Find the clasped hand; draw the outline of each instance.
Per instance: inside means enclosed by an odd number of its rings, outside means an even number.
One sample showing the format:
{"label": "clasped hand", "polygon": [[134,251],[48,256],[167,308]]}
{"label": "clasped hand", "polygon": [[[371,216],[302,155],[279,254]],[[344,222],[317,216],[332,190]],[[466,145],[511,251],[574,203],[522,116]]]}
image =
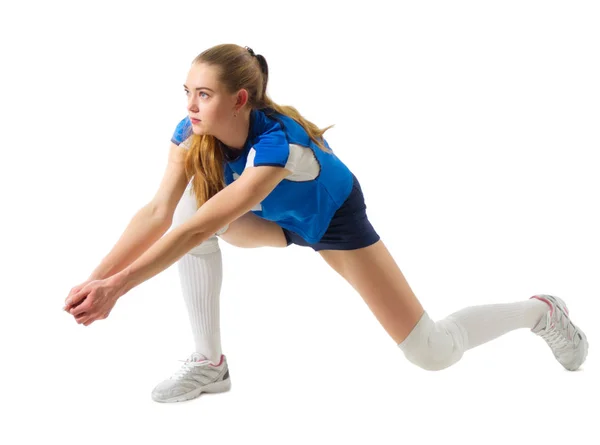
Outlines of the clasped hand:
{"label": "clasped hand", "polygon": [[78,323],[87,326],[97,320],[106,319],[110,313],[117,301],[124,293],[121,286],[114,282],[107,279],[101,280],[89,280],[73,288],[70,292],[65,302],[64,310],[73,315]]}

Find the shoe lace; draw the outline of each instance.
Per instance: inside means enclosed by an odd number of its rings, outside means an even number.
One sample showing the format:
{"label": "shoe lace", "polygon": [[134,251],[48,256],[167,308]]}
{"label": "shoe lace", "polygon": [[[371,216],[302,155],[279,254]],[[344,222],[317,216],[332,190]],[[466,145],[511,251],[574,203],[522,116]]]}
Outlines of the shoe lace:
{"label": "shoe lace", "polygon": [[172,380],[178,380],[186,376],[194,367],[205,366],[208,362],[207,360],[197,361],[190,358],[184,360],[177,360],[184,363],[179,370],[174,373],[170,378]]}
{"label": "shoe lace", "polygon": [[562,319],[560,315],[559,316],[555,323],[550,326],[547,331],[541,334],[541,335],[546,341],[552,349],[556,351],[568,348],[569,343],[568,337],[564,334],[568,329],[569,323],[565,326],[562,325]]}

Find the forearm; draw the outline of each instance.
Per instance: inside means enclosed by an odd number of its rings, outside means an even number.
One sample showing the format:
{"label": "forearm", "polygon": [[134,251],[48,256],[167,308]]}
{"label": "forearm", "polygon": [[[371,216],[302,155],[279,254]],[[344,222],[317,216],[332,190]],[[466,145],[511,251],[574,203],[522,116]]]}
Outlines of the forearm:
{"label": "forearm", "polygon": [[272,191],[275,185],[292,172],[283,168],[268,166],[263,166],[256,168],[251,168],[249,173],[245,172],[240,178],[220,191],[203,204],[192,217],[161,238],[133,263],[122,271],[110,278],[112,284],[119,288],[119,294],[123,295],[131,289],[168,268],[193,248],[207,240],[220,228],[232,222],[249,211]]}
{"label": "forearm", "polygon": [[89,278],[92,279],[105,279],[121,271],[132,263],[160,238],[170,227],[170,221],[155,214],[150,203],[139,210],[134,216],[117,242],[100,264],[92,273]]}
{"label": "forearm", "polygon": [[210,237],[208,234],[193,232],[188,229],[188,224],[184,224],[179,226],[165,235],[153,244],[150,248],[128,267],[110,278],[123,290],[123,294],[145,281],[165,270],[182,257],[194,247],[200,244]]}

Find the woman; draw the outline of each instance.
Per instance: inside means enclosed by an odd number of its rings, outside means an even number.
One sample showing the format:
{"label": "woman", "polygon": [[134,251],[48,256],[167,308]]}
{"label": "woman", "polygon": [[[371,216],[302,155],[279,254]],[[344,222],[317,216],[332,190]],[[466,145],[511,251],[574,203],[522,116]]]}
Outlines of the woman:
{"label": "woman", "polygon": [[[169,224],[185,185],[193,175],[190,189],[179,205],[187,201],[188,213],[172,231],[157,241],[131,264],[108,277],[84,283],[74,289],[67,299],[66,309],[85,325],[106,317],[120,296],[179,260],[183,286],[192,289],[198,282],[207,287],[189,299],[190,320],[198,333],[197,348],[207,352],[192,354],[178,373],[155,388],[152,398],[163,402],[187,400],[207,391],[229,390],[230,380],[225,357],[221,354],[218,333],[218,295],[220,287],[220,254],[215,233],[233,245],[245,247],[302,245],[317,251],[329,265],[357,290],[388,334],[412,363],[426,370],[442,370],[457,362],[466,351],[518,328],[528,328],[545,339],[559,362],[568,370],[578,369],[586,358],[588,344],[584,333],[571,322],[566,306],[560,298],[541,294],[515,303],[467,307],[437,322],[430,319],[367,217],[364,200],[358,180],[333,152],[323,137],[325,131],[303,118],[295,108],[277,105],[267,96],[268,67],[264,57],[238,45],[224,44],[208,49],[194,59],[184,86],[188,99],[188,116],[178,124],[172,140],[179,157],[177,179],[163,180],[154,205],[158,214]],[[212,346],[200,343],[211,336]]]}

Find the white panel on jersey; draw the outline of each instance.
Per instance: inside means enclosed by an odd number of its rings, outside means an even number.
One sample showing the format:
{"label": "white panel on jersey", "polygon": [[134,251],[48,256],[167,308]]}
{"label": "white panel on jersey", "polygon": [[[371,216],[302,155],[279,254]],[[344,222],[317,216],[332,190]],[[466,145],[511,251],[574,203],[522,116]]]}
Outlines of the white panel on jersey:
{"label": "white panel on jersey", "polygon": [[254,166],[254,161],[256,153],[255,149],[253,148],[252,147],[248,154],[246,164],[244,168],[250,167]]}
{"label": "white panel on jersey", "polygon": [[193,136],[191,136],[179,144],[179,147],[181,147],[187,150],[188,149],[191,147],[192,141]]}
{"label": "white panel on jersey", "polygon": [[[300,182],[313,180],[319,175],[320,169],[320,165],[312,149],[311,148],[295,144],[289,144],[289,156],[285,168],[293,172],[293,173],[285,178],[286,180]],[[254,160],[256,153],[255,149],[253,147],[249,152],[245,168],[254,166]]]}

